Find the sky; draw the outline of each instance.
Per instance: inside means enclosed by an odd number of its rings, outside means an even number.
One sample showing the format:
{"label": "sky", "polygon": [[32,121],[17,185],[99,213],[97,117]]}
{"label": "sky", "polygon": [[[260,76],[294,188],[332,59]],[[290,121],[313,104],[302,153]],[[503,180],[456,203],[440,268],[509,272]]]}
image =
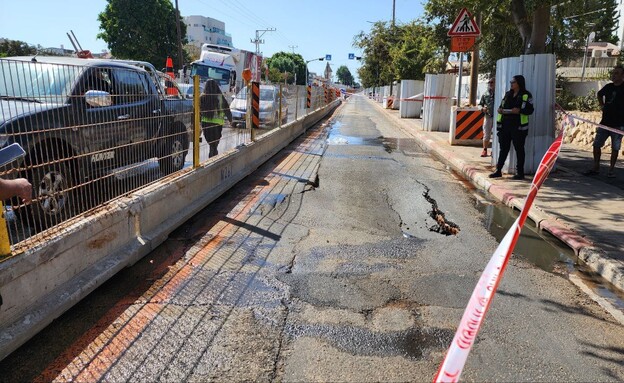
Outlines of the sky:
{"label": "sky", "polygon": [[[334,73],[341,65],[346,65],[356,78],[359,61],[347,59],[350,52],[359,57],[362,52],[352,46],[353,37],[361,31],[368,32],[372,26],[371,22],[392,20],[393,0],[178,0],[178,5],[182,16],[200,15],[224,21],[226,32],[232,35],[233,45],[240,49],[255,51],[255,46],[251,41],[259,30],[276,28],[276,32],[265,32],[262,38],[265,42],[259,46],[265,58],[279,51],[299,53],[306,61],[331,55],[330,65]],[[62,47],[73,49],[67,34],[72,29],[83,49],[99,52],[107,49],[106,42],[95,37],[99,32],[98,14],[105,10],[107,0],[0,0],[0,38],[23,41],[31,45],[40,45],[44,47]],[[422,16],[424,0],[395,0],[395,20],[397,24],[410,22]],[[322,75],[327,61],[313,61],[308,64],[309,71]]]}

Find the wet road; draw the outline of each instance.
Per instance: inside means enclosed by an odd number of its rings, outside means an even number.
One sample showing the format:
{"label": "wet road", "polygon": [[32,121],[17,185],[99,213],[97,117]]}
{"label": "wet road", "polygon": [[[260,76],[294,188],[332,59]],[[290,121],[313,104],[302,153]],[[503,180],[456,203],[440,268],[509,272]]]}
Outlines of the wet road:
{"label": "wet road", "polygon": [[[498,243],[487,230],[483,209],[477,209],[477,198],[443,166],[421,150],[410,136],[389,123],[376,108],[364,100],[352,96],[327,127],[314,129],[171,235],[170,239],[130,269],[125,270],[0,364],[0,380],[161,381],[430,381],[437,370],[478,277]],[[462,381],[624,381],[624,328],[560,274],[548,272],[519,257],[513,257],[463,374]],[[432,211],[444,218],[441,225],[432,218]]]}

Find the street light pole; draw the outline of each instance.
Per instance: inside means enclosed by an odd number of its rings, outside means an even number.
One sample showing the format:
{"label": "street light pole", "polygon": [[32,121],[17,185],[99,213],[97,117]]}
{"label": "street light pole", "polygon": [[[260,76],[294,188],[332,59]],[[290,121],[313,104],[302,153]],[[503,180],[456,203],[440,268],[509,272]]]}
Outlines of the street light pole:
{"label": "street light pole", "polygon": [[587,37],[586,40],[586,44],[584,53],[582,69],[581,82],[584,81],[585,72],[586,68],[586,62],[588,50],[588,46],[591,41],[592,43],[595,37],[595,32],[591,32]]}
{"label": "street light pole", "polygon": [[315,61],[323,61],[324,59],[324,57],[320,57],[322,58],[311,59],[313,60],[308,60],[306,61],[305,70],[306,75],[305,78],[305,83],[307,87],[309,79],[308,76],[308,63]]}

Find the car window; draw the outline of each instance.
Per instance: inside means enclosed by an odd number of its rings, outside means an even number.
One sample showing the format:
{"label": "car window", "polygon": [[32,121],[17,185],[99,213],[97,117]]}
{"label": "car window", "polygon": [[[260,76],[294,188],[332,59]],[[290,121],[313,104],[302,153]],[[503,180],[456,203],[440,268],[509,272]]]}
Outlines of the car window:
{"label": "car window", "polygon": [[263,89],[261,87],[260,92],[260,100],[269,101],[273,101],[275,98],[275,91],[273,88],[265,89],[267,88]]}
{"label": "car window", "polygon": [[67,101],[69,96],[74,82],[80,75],[84,69],[78,66],[61,65],[45,63],[16,61],[5,59],[0,59],[0,97],[12,97],[30,99],[41,102],[56,102],[63,103]]}
{"label": "car window", "polygon": [[117,99],[115,102],[117,104],[122,103],[124,104],[137,102],[145,98],[146,95],[149,94],[147,87],[147,79],[145,74],[134,70],[126,69],[117,69],[114,71],[115,83],[115,95]]}

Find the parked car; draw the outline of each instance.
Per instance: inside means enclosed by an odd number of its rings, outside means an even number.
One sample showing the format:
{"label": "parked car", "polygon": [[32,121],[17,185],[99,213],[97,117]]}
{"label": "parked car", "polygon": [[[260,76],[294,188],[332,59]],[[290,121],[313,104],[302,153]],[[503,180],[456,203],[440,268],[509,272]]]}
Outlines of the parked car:
{"label": "parked car", "polygon": [[192,99],[194,95],[194,85],[192,84],[181,83],[177,83],[178,88],[179,88],[182,95],[187,98],[191,98]]}
{"label": "parked car", "polygon": [[[280,96],[279,87],[274,85],[260,85],[260,95],[259,111],[260,127],[278,127],[280,119]],[[236,95],[230,104],[230,108],[233,118],[233,126],[244,126],[247,107],[247,88],[243,87]],[[281,124],[287,123],[288,118],[288,105],[286,97],[283,93],[281,96]]]}
{"label": "parked car", "polygon": [[15,142],[19,143],[27,153],[17,168],[21,170],[13,176],[25,176],[33,186],[33,203],[15,211],[17,216],[28,212],[29,226],[42,229],[57,223],[78,213],[82,205],[79,187],[110,173],[116,169],[157,157],[161,173],[166,174],[182,169],[189,146],[189,138],[192,133],[192,100],[186,100],[182,97],[166,97],[154,68],[148,63],[133,61],[88,59],[61,57],[37,57],[0,58],[0,148]]}

